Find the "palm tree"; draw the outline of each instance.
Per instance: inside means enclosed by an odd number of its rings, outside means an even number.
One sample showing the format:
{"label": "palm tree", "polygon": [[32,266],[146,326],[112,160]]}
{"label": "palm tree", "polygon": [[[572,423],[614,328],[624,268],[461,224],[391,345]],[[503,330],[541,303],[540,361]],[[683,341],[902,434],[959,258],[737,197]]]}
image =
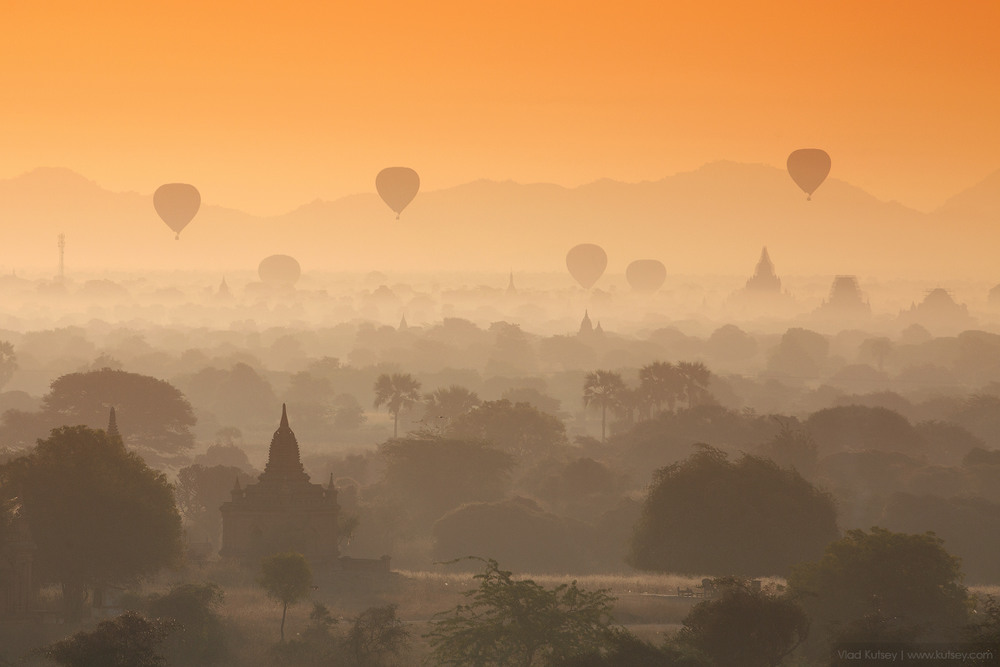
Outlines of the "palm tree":
{"label": "palm tree", "polygon": [[683,383],[683,389],[689,408],[701,403],[709,396],[708,388],[711,378],[711,371],[701,362],[679,362],[676,367]]}
{"label": "palm tree", "polygon": [[640,388],[651,403],[659,410],[665,402],[669,410],[673,411],[677,400],[682,394],[684,390],[684,379],[678,368],[669,362],[656,361],[641,368],[639,372]]}
{"label": "palm tree", "polygon": [[423,397],[425,409],[424,421],[427,428],[436,428],[440,431],[448,427],[453,419],[480,405],[482,402],[476,393],[460,385],[452,385],[446,388],[439,388]]}
{"label": "palm tree", "polygon": [[620,405],[622,393],[626,390],[626,386],[620,374],[611,371],[597,370],[586,375],[584,381],[583,402],[585,406],[595,405],[600,407],[602,415],[602,442],[606,441],[606,415],[608,407],[614,409]]}
{"label": "palm tree", "polygon": [[375,395],[374,408],[378,408],[385,405],[394,418],[394,425],[393,438],[398,437],[398,415],[403,408],[412,406],[420,400],[420,383],[409,374],[394,374],[381,374],[377,379],[374,386]]}

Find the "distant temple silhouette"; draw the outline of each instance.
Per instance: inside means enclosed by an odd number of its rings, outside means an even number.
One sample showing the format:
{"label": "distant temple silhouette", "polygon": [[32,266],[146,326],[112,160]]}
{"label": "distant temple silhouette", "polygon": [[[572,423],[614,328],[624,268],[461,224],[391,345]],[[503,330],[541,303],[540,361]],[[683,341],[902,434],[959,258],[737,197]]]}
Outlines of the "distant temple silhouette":
{"label": "distant temple silhouette", "polygon": [[222,505],[223,533],[220,555],[225,558],[234,558],[246,565],[256,566],[263,557],[277,553],[293,551],[303,554],[314,567],[338,567],[338,524],[339,507],[332,477],[326,487],[311,482],[301,463],[297,439],[289,426],[286,409],[283,404],[280,424],[272,437],[266,466],[258,481],[241,490],[238,479],[232,493],[232,499]]}
{"label": "distant temple silhouette", "polygon": [[727,306],[734,314],[744,316],[769,316],[790,315],[795,302],[788,293],[782,290],[781,280],[777,275],[767,247],[763,246],[753,274],[746,282],[744,287],[731,294],[727,300]]}
{"label": "distant temple silhouette", "polygon": [[870,304],[861,291],[856,275],[839,275],[834,278],[828,299],[821,304],[815,311],[815,315],[839,319],[868,319],[871,315],[871,309]]}
{"label": "distant temple silhouette", "polygon": [[753,276],[747,280],[745,289],[747,292],[760,293],[768,293],[781,294],[781,282],[775,272],[774,265],[770,258],[766,245],[762,249],[760,258],[756,266]]}
{"label": "distant temple silhouette", "polygon": [[900,312],[899,319],[901,324],[918,324],[926,328],[940,332],[945,331],[956,331],[974,326],[975,320],[969,313],[966,305],[957,303],[949,291],[943,288],[935,288],[928,291],[920,304],[913,303],[909,309]]}
{"label": "distant temple silhouette", "polygon": [[510,272],[508,285],[506,289],[505,296],[512,296],[518,293],[514,284],[513,275],[512,269]]}

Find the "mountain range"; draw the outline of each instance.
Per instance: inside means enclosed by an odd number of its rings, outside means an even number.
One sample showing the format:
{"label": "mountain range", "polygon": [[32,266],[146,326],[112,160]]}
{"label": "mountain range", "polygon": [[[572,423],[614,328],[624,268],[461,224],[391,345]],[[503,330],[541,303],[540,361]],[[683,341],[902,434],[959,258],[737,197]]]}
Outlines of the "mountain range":
{"label": "mountain range", "polygon": [[996,282],[1000,277],[993,245],[1000,216],[1000,170],[928,213],[876,198],[856,186],[830,177],[808,202],[784,171],[770,166],[720,161],[655,181],[628,183],[604,180],[576,187],[479,180],[443,190],[420,192],[398,220],[373,192],[309,203],[281,216],[261,217],[211,204],[210,193],[202,193],[203,207],[177,240],[152,209],[152,193],[112,192],[66,168],[41,168],[0,182],[0,271],[56,269],[58,234],[66,234],[66,270],[186,270],[253,271],[261,259],[274,253],[297,257],[304,271],[565,271],[565,253],[577,243],[598,243],[609,253],[608,272],[621,274],[634,259],[659,259],[671,274],[750,274],[762,247],[766,245],[780,275],[856,274],[917,279],[975,278]]}

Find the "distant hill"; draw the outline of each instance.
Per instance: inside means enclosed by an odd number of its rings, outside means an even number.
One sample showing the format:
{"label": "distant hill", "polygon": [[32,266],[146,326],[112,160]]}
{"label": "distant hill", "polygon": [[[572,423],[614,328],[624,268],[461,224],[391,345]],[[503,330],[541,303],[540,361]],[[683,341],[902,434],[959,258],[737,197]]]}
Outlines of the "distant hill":
{"label": "distant hill", "polygon": [[496,270],[563,271],[566,251],[579,242],[599,243],[608,251],[610,273],[622,273],[631,260],[645,258],[663,260],[671,274],[750,274],[763,244],[768,246],[779,274],[928,275],[928,279],[969,276],[1000,280],[991,241],[1000,215],[1000,172],[955,197],[930,215],[877,199],[857,187],[831,177],[808,202],[783,170],[764,165],[718,162],[652,182],[630,183],[603,180],[575,188],[544,184],[478,181],[443,190],[420,193],[399,219],[372,193],[313,202],[281,216],[261,217],[206,204],[177,241],[152,210],[152,194],[113,193],[67,169],[43,168],[0,182],[0,270],[57,266],[56,238],[61,231],[67,235],[66,268],[185,269],[253,270],[263,256],[279,253],[296,256],[305,270]]}

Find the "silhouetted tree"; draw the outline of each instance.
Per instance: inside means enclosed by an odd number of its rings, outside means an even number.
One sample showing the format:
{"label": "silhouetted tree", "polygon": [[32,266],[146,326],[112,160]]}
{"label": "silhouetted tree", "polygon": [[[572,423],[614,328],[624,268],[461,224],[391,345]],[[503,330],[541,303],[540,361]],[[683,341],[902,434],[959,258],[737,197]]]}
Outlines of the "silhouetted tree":
{"label": "silhouetted tree", "polygon": [[585,532],[582,524],[546,512],[535,502],[526,498],[517,497],[495,502],[468,503],[449,511],[434,523],[432,531],[434,539],[433,556],[436,561],[455,559],[469,553],[493,553],[518,571],[551,572],[583,571],[591,567],[587,546],[592,536],[589,531]]}
{"label": "silhouetted tree", "polygon": [[245,426],[261,425],[269,421],[267,417],[279,402],[269,381],[253,366],[245,362],[237,362],[227,369],[208,367],[177,381],[192,402],[215,415],[222,424]]}
{"label": "silhouetted tree", "polygon": [[959,424],[975,435],[983,440],[991,447],[1000,447],[1000,397],[989,394],[974,394],[967,397],[959,409],[948,416],[948,420]]}
{"label": "silhouetted tree", "polygon": [[282,603],[283,608],[280,633],[281,641],[284,642],[284,628],[288,605],[294,604],[308,596],[312,580],[312,572],[307,561],[302,554],[291,552],[272,555],[263,559],[261,563],[261,572],[257,582],[264,588],[268,596]]}
{"label": "silhouetted tree", "polygon": [[510,455],[479,442],[432,437],[397,439],[381,444],[378,451],[386,462],[385,481],[386,492],[404,502],[409,512],[428,520],[428,524],[449,510],[463,503],[496,500],[504,495],[514,461]]}
{"label": "silhouetted tree", "polygon": [[224,600],[224,593],[221,587],[213,583],[186,583],[173,586],[166,594],[153,594],[144,606],[152,618],[170,620],[164,650],[169,664],[186,665],[204,665],[217,664],[226,656],[225,629],[221,618],[217,610]]}
{"label": "silhouetted tree", "polygon": [[37,546],[36,565],[40,580],[61,583],[66,612],[73,618],[81,613],[86,589],[130,581],[178,561],[181,551],[181,523],[170,485],[163,474],[150,469],[137,454],[127,451],[120,440],[83,426],[56,428],[26,456],[5,465],[11,483],[22,491],[23,508]]}
{"label": "silhouetted tree", "polygon": [[103,428],[108,422],[109,407],[116,408],[119,429],[125,444],[144,452],[149,451],[159,454],[175,454],[190,449],[195,442],[190,429],[196,422],[191,406],[181,392],[168,382],[148,376],[117,370],[102,370],[63,375],[53,382],[49,391],[43,398],[43,413],[52,427],[68,424],[85,424],[94,428]]}
{"label": "silhouetted tree", "polygon": [[460,385],[452,385],[446,388],[439,388],[424,396],[425,411],[424,420],[426,428],[432,429],[439,432],[447,429],[453,420],[478,406],[482,403],[477,394]]}
{"label": "silhouetted tree", "polygon": [[565,426],[559,418],[541,411],[527,403],[512,403],[504,398],[496,401],[487,401],[454,419],[447,433],[453,437],[484,440],[516,456],[531,455],[540,455],[566,443]]}
{"label": "silhouetted tree", "polygon": [[583,393],[583,400],[584,406],[596,406],[601,410],[602,422],[602,442],[606,441],[606,415],[609,408],[613,410],[620,405],[620,397],[626,386],[620,374],[605,370],[599,370],[588,373],[584,378]]}
{"label": "silhouetted tree", "polygon": [[633,536],[629,561],[636,568],[656,571],[722,575],[733,573],[749,576],[784,574],[792,565],[821,553],[824,546],[837,536],[836,513],[831,497],[818,490],[793,470],[781,469],[773,461],[745,455],[737,462],[730,462],[722,451],[700,444],[700,450],[685,460],[656,471]]}
{"label": "silhouetted tree", "polygon": [[[886,627],[891,636],[867,636],[867,640],[895,640],[907,628],[926,641],[939,641],[955,638],[967,621],[968,593],[962,585],[959,561],[944,549],[943,541],[931,533],[919,534],[894,533],[883,528],[873,527],[870,531],[850,530],[841,538],[828,545],[821,559],[796,565],[788,578],[790,593],[796,596],[812,618],[817,652],[823,652],[830,641],[843,638],[843,633],[849,624],[862,622],[866,615],[896,620]],[[868,630],[877,629],[879,624],[867,623]]]}
{"label": "silhouetted tree", "polygon": [[684,619],[677,643],[690,646],[708,658],[712,665],[739,665],[743,667],[777,667],[808,635],[810,621],[804,609],[789,596],[777,593],[772,586],[762,587],[760,583],[737,577],[724,577],[712,581],[720,596],[696,604]]}
{"label": "silhouetted tree", "polygon": [[393,416],[393,438],[398,437],[398,417],[401,410],[417,403],[420,399],[419,389],[421,384],[409,374],[393,374],[381,374],[376,380],[374,387],[375,395],[374,405],[376,409],[384,405]]}
{"label": "silhouetted tree", "polygon": [[195,464],[178,470],[178,480],[174,489],[178,507],[188,524],[189,536],[192,532],[195,540],[211,542],[217,548],[221,535],[222,525],[219,507],[231,497],[231,491],[237,482],[243,487],[254,481],[256,476],[249,474],[239,467],[222,465],[206,466]]}
{"label": "silhouetted tree", "polygon": [[[906,533],[921,533],[929,531],[944,540],[950,552],[960,559],[964,572],[970,581],[983,584],[1000,581],[1000,563],[995,556],[1000,550],[1000,504],[977,496],[957,495],[946,497],[939,495],[916,495],[908,493],[897,493],[890,497],[882,512],[882,524],[890,530]],[[959,485],[963,491],[967,487]]]}
{"label": "silhouetted tree", "polygon": [[47,656],[57,663],[66,667],[159,667],[166,664],[161,651],[161,645],[169,629],[161,622],[150,620],[135,612],[129,611],[115,618],[103,621],[92,631],[81,631],[50,646],[46,651]]}
{"label": "silhouetted tree", "polygon": [[701,654],[685,646],[672,642],[660,646],[656,646],[637,637],[624,628],[613,627],[608,630],[602,647],[574,655],[564,659],[552,659],[547,664],[551,667],[714,667]]}
{"label": "silhouetted tree", "polygon": [[893,344],[891,340],[885,337],[877,337],[864,340],[859,347],[859,356],[863,356],[871,359],[875,361],[879,371],[884,370],[884,364],[886,359],[893,350]]}
{"label": "silhouetted tree", "polygon": [[45,438],[51,428],[50,421],[42,412],[33,412],[17,409],[9,409],[4,412],[0,421],[0,441],[5,446],[20,449],[30,448],[37,440]]}
{"label": "silhouetted tree", "polygon": [[686,399],[688,407],[690,408],[708,401],[711,396],[708,390],[712,375],[710,370],[701,362],[678,362],[676,369],[681,379],[683,386],[683,394]]}
{"label": "silhouetted tree", "polygon": [[13,345],[7,341],[0,341],[0,390],[10,381],[18,367],[17,361]]}
{"label": "silhouetted tree", "polygon": [[822,334],[802,328],[791,328],[786,331],[778,345],[772,352],[768,360],[767,369],[769,373],[791,381],[799,382],[818,377],[826,364],[829,354],[829,342]]}
{"label": "silhouetted tree", "polygon": [[810,415],[804,425],[813,436],[822,454],[846,450],[874,450],[903,452],[911,455],[920,452],[924,446],[924,441],[905,417],[891,410],[879,407],[869,407],[858,405],[825,408]]}
{"label": "silhouetted tree", "polygon": [[345,393],[336,396],[333,403],[334,407],[333,428],[337,430],[349,430],[356,429],[366,422],[367,418],[364,413],[364,410],[354,395]]}
{"label": "silhouetted tree", "polygon": [[685,380],[679,369],[669,362],[656,361],[641,368],[639,372],[640,391],[659,411],[665,403],[669,410],[673,411],[677,401],[683,394],[685,386]]}
{"label": "silhouetted tree", "polygon": [[510,401],[512,404],[523,403],[527,403],[531,405],[541,412],[553,415],[557,415],[560,411],[561,405],[561,401],[553,397],[534,387],[523,386],[525,387],[514,387],[504,390],[500,398]]}
{"label": "silhouetted tree", "polygon": [[530,667],[534,665],[560,661],[604,646],[609,636],[613,598],[604,590],[589,591],[579,588],[575,582],[547,589],[530,579],[515,580],[510,571],[501,570],[495,560],[489,559],[484,572],[475,575],[480,587],[464,592],[469,601],[448,611],[435,614],[430,632],[426,635],[433,650],[431,658],[436,665],[486,665]]}
{"label": "silhouetted tree", "polygon": [[1000,644],[1000,603],[994,595],[987,594],[982,599],[977,601],[975,620],[966,627],[963,632],[964,638],[980,650],[995,650],[996,646]]}
{"label": "silhouetted tree", "polygon": [[402,620],[397,617],[397,604],[369,607],[355,618],[345,638],[345,646],[358,667],[379,667],[385,664],[387,659],[401,655],[408,645],[410,634]]}
{"label": "silhouetted tree", "polygon": [[769,458],[782,467],[793,468],[807,478],[811,478],[815,470],[817,462],[817,446],[811,434],[806,430],[794,427],[790,421],[776,418],[781,427],[779,433],[761,447],[760,452],[765,458]]}

